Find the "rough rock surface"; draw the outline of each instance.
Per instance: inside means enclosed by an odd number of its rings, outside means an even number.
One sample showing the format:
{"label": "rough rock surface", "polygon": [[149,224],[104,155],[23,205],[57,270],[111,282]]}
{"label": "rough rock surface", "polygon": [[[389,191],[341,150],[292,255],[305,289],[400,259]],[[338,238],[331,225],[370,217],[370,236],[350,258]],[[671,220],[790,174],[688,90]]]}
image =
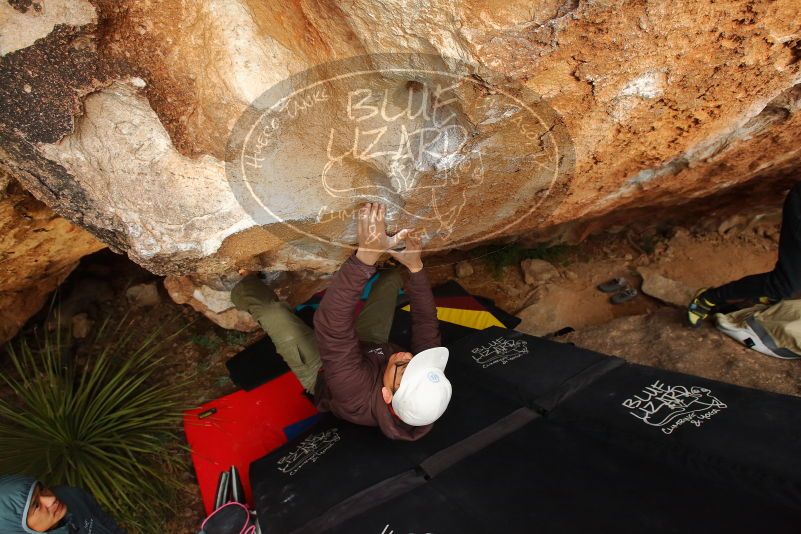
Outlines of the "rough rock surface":
{"label": "rough rock surface", "polygon": [[87,338],[95,323],[92,319],[90,319],[87,313],[80,313],[72,317],[71,322],[71,331],[73,336],[77,339],[82,339]]}
{"label": "rough rock surface", "polygon": [[164,284],[171,298],[179,304],[188,304],[194,309],[224,328],[246,332],[251,332],[258,328],[256,321],[247,313],[234,308],[228,292],[216,291],[203,285],[198,287],[189,276],[183,277],[166,277]]}
{"label": "rough rock surface", "polygon": [[534,285],[547,282],[551,280],[559,278],[559,271],[549,262],[539,259],[526,259],[522,261],[520,266],[524,276],[525,283],[529,285]]}
{"label": "rough rock surface", "polygon": [[87,232],[55,214],[50,208],[33,198],[10,179],[0,177],[0,344],[11,338],[28,319],[46,303],[49,295],[56,287],[74,268],[81,257],[101,249],[104,245]]}
{"label": "rough rock surface", "polygon": [[48,0],[45,5],[44,0],[26,1],[6,2],[0,3],[0,20],[4,20],[6,27],[12,28],[16,31],[7,31],[0,34],[0,55],[5,55],[9,53],[32,45],[37,40],[50,34],[58,23],[73,26],[80,26],[95,22],[95,11],[91,3],[85,0],[78,1],[70,0]]}
{"label": "rough rock surface", "polygon": [[459,261],[454,267],[454,271],[457,278],[464,278],[469,276],[474,273],[474,268],[469,261]]}
{"label": "rough rock surface", "polygon": [[[774,205],[800,171],[801,5],[796,0],[640,2],[445,0],[430,2],[355,0],[346,5],[302,0],[291,4],[236,0],[179,3],[156,0],[35,1],[4,3],[0,26],[0,166],[12,171],[39,200],[155,273],[207,277],[229,273],[242,266],[323,274],[333,272],[350,250],[329,242],[353,243],[348,210],[383,186],[396,205],[390,212],[392,227],[408,226],[435,219],[445,231],[431,234],[428,244],[443,247],[487,238],[578,239],[607,226],[666,220],[748,200]],[[244,203],[241,191],[252,185],[247,177],[226,172],[226,142],[250,104],[273,85],[323,63],[372,53],[371,67],[382,67],[386,53],[421,54],[414,76],[375,75],[365,80],[366,87],[392,96],[380,117],[397,116],[407,97],[427,101],[434,83],[420,70],[462,69],[471,81],[440,100],[462,134],[458,152],[430,146],[407,161],[354,148],[347,158],[330,160],[331,153],[345,153],[354,130],[339,131],[331,144],[326,129],[346,123],[333,103],[347,101],[347,90],[333,84],[323,85],[313,113],[302,112],[271,132],[278,141],[262,165],[271,214]],[[533,93],[544,130],[524,132],[519,123],[523,111],[498,96],[523,88]],[[406,130],[389,128],[385,141],[400,152]],[[406,122],[421,132],[437,123],[418,115]],[[416,195],[418,184],[429,184],[433,196]],[[555,174],[550,185],[538,182],[544,169]],[[323,180],[330,169],[337,171],[333,186]],[[369,193],[332,194],[361,187]],[[371,117],[362,131],[379,127]],[[331,224],[321,224],[321,214],[332,215]]]}
{"label": "rough rock surface", "polygon": [[610,296],[599,291],[585,280],[580,283],[547,284],[538,288],[532,295],[532,303],[518,312],[516,316],[522,320],[516,329],[533,335],[542,336],[556,333],[567,328],[579,329],[588,325],[604,323],[619,314],[628,314],[643,307],[643,302],[638,298],[619,305],[614,305],[609,302]]}
{"label": "rough rock surface", "polygon": [[158,290],[158,286],[156,282],[149,282],[147,283],[137,284],[127,289],[126,296],[130,306],[135,309],[138,308],[150,307],[158,305],[161,300]]}
{"label": "rough rock surface", "polygon": [[[230,297],[230,290],[241,277],[234,275],[226,277],[204,278],[188,276],[169,276],[164,279],[164,287],[175,302],[188,305],[222,327],[245,332],[252,332],[260,327],[249,313],[235,309]],[[290,273],[273,273],[265,282],[275,290],[279,298],[294,306],[305,301],[326,285],[327,280],[321,279],[306,272],[292,272]]]}
{"label": "rough rock surface", "polygon": [[647,267],[639,267],[637,270],[643,280],[641,290],[645,294],[658,299],[663,302],[680,307],[686,307],[693,298],[694,294],[693,289],[679,281],[673,280],[663,275],[655,269]]}

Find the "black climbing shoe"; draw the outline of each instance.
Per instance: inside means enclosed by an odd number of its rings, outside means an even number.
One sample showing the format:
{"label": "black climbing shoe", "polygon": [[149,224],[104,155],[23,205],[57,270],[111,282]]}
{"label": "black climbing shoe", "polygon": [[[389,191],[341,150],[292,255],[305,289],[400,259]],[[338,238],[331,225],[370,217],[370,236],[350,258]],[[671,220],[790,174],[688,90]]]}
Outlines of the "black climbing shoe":
{"label": "black climbing shoe", "polygon": [[597,286],[597,289],[605,293],[615,293],[622,290],[627,289],[629,286],[627,281],[623,277],[619,277],[607,281]]}
{"label": "black climbing shoe", "polygon": [[629,287],[617,293],[610,298],[611,303],[616,304],[621,304],[629,301],[637,297],[639,293],[636,289]]}
{"label": "black climbing shoe", "polygon": [[688,319],[690,326],[696,328],[700,326],[702,322],[710,317],[715,312],[716,304],[704,296],[707,290],[706,288],[703,288],[698,291],[688,307]]}

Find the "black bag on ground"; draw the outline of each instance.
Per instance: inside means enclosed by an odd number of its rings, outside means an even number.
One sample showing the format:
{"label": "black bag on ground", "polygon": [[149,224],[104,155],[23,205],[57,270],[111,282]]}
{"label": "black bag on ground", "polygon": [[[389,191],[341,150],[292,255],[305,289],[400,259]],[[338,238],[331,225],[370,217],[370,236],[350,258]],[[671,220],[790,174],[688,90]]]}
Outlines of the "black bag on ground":
{"label": "black bag on ground", "polygon": [[331,527],[325,532],[333,534],[355,534],[359,533],[384,534],[434,533],[439,534],[456,533],[460,534],[506,532],[504,520],[499,520],[495,529],[483,530],[472,510],[463,508],[456,502],[436,489],[431,483],[414,488],[410,491],[362,513],[349,518],[337,525]]}
{"label": "black bag on ground", "polygon": [[289,371],[289,368],[277,351],[269,336],[265,336],[259,340],[238,353],[225,362],[232,382],[246,391],[252,390],[272,379],[276,378]]}

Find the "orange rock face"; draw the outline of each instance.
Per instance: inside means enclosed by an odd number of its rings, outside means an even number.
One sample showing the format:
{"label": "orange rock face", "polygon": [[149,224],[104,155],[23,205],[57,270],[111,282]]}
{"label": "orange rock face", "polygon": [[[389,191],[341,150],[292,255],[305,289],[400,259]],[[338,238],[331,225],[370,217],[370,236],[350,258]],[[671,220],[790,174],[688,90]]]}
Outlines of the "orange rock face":
{"label": "orange rock face", "polygon": [[607,226],[703,217],[711,206],[775,204],[784,188],[799,178],[801,82],[801,5],[795,0],[756,3],[743,0],[652,2],[442,0],[427,2],[356,0],[347,4],[304,1],[277,3],[255,1],[60,0],[46,13],[8,5],[0,44],[1,160],[37,198],[155,273],[200,279],[233,273],[240,265],[274,271],[334,272],[354,243],[353,208],[364,199],[387,202],[391,227],[424,226],[429,249],[467,248],[482,241],[504,238],[578,240]]}
{"label": "orange rock face", "polygon": [[22,327],[29,317],[39,310],[59,283],[72,271],[81,257],[104,248],[103,244],[87,232],[53,213],[51,209],[33,198],[17,185],[0,179],[0,343],[7,341]]}

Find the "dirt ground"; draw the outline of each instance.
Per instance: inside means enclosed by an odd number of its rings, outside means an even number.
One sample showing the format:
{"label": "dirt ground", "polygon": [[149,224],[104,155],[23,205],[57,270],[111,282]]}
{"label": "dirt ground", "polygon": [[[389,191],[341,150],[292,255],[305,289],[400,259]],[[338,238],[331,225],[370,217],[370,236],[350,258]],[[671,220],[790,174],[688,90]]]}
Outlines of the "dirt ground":
{"label": "dirt ground", "polygon": [[[525,285],[521,268],[516,265],[506,267],[499,276],[493,276],[491,265],[482,259],[470,260],[474,273],[457,281],[471,292],[495,299],[499,307],[523,317],[533,317],[550,322],[548,333],[571,327],[573,331],[554,339],[623,358],[637,363],[700,376],[743,386],[792,395],[801,395],[801,362],[775,359],[749,349],[721,333],[709,322],[697,329],[688,328],[684,308],[667,304],[644,294],[622,305],[610,304],[608,295],[596,289],[597,284],[615,277],[625,277],[634,288],[641,288],[642,278],[636,269],[647,267],[685,286],[693,293],[699,288],[719,285],[746,275],[770,270],[777,258],[779,219],[777,212],[753,219],[735,218],[723,222],[716,230],[695,231],[675,227],[663,235],[640,237],[639,241],[612,235],[596,237],[571,250],[556,266],[561,273],[557,279],[538,285]],[[447,263],[431,269],[432,284],[454,277],[454,264]],[[526,331],[526,320],[517,328]]]}
{"label": "dirt ground", "polygon": [[[774,216],[755,220],[734,220],[702,233],[675,228],[661,234],[635,237],[607,234],[587,240],[579,246],[565,249],[553,263],[559,275],[544,283],[526,284],[519,264],[501,265],[495,260],[503,250],[489,253],[461,252],[427,260],[432,285],[455,279],[472,293],[492,298],[502,309],[528,318],[522,325],[551,332],[569,328],[573,330],[554,339],[625,358],[633,362],[688,373],[749,387],[801,396],[801,363],[769,358],[746,348],[707,325],[695,330],[684,325],[684,310],[643,294],[621,306],[609,303],[609,296],[596,290],[596,284],[622,275],[636,288],[643,282],[637,268],[649,267],[693,290],[770,269],[776,258],[778,219]],[[130,312],[144,333],[167,323],[184,330],[171,344],[170,362],[164,372],[175,378],[188,378],[194,386],[185,393],[188,409],[235,390],[224,364],[226,360],[260,337],[260,332],[247,335],[224,330],[189,308],[172,302],[164,290],[160,279],[120,256],[104,251],[84,259],[60,290],[62,305],[88,308],[90,318],[121,317]],[[187,451],[187,469],[181,478],[183,488],[165,532],[195,532],[204,515],[199,493]],[[157,305],[132,310],[124,294],[133,284],[156,282],[161,296]],[[106,280],[111,289],[86,298],[86,280]],[[466,259],[474,273],[457,278],[455,264]],[[69,304],[73,293],[83,293],[85,302]],[[44,320],[43,314],[31,321],[30,326]]]}
{"label": "dirt ground", "polygon": [[565,336],[561,340],[600,352],[621,356],[632,362],[708,378],[747,387],[793,395],[801,395],[801,367],[798,362],[772,358],[747,348],[718,331],[709,324],[697,330],[690,330],[683,324],[684,316],[683,310],[664,307],[651,313],[618,318],[606,324],[591,326]]}

